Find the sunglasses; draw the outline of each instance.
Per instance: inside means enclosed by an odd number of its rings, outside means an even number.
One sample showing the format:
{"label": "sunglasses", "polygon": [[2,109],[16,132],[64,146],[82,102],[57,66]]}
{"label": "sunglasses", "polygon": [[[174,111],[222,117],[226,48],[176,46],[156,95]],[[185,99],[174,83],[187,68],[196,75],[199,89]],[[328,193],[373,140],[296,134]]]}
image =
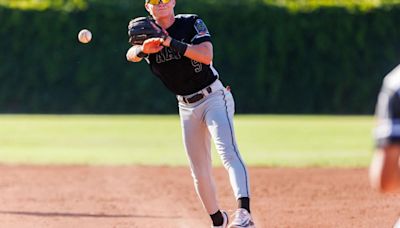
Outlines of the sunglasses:
{"label": "sunglasses", "polygon": [[146,2],[150,4],[155,5],[162,4],[160,3],[166,4],[170,2],[170,0],[146,0]]}

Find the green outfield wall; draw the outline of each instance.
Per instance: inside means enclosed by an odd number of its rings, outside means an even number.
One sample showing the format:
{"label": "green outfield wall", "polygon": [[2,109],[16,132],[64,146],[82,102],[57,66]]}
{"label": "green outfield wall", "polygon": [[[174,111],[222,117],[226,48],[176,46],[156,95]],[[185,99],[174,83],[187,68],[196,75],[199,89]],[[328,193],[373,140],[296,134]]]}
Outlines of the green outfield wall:
{"label": "green outfield wall", "polygon": [[[175,13],[195,13],[204,19],[212,35],[214,47],[214,64],[224,83],[231,86],[236,100],[237,113],[293,113],[372,114],[382,77],[400,62],[400,7],[396,5],[379,7],[366,10],[360,8],[326,7],[309,10],[293,10],[256,1],[233,1],[229,4],[225,1],[190,1],[178,0]],[[124,58],[129,45],[127,41],[127,24],[130,18],[146,14],[142,1],[117,1],[92,1],[68,10],[49,9],[35,10],[20,10],[4,7],[0,8],[0,101],[0,113],[177,113],[175,97],[150,72],[146,63],[128,63]],[[77,42],[77,34],[81,28],[89,28],[93,33],[93,41],[85,46]]]}

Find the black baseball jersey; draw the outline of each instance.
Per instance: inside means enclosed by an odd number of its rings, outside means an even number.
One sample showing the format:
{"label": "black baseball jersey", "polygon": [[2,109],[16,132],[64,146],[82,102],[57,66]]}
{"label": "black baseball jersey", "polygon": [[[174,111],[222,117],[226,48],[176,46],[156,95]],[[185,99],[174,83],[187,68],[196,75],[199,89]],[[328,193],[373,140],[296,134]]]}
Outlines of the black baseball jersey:
{"label": "black baseball jersey", "polygon": [[376,114],[378,125],[375,131],[375,135],[378,146],[383,146],[389,143],[400,143],[400,65],[399,65],[387,75],[384,79],[382,87],[379,95],[377,104],[376,109]]}
{"label": "black baseball jersey", "polygon": [[[152,72],[158,77],[159,77],[166,87],[174,93],[178,95],[188,95],[196,92],[206,87],[214,82],[218,78],[218,74],[212,65],[208,65],[192,60],[173,51],[168,47],[164,47],[160,52],[148,55],[145,60],[148,62]],[[167,30],[168,34],[175,39],[190,44],[199,44],[206,41],[211,42],[210,34],[205,24],[197,15],[189,14],[181,14],[175,16],[175,21]]]}

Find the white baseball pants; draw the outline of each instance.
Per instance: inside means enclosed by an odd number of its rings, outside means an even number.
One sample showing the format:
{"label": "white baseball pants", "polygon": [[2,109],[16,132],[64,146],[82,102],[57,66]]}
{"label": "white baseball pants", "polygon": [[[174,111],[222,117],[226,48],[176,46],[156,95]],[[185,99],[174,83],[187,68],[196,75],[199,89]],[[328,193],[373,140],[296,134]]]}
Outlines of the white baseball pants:
{"label": "white baseball pants", "polygon": [[218,79],[211,86],[212,92],[201,100],[191,104],[186,104],[178,97],[180,114],[184,145],[189,161],[196,191],[204,207],[209,214],[214,214],[219,208],[216,195],[216,188],[212,174],[211,143],[211,136],[225,168],[228,172],[232,188],[236,199],[243,197],[249,197],[249,182],[246,167],[240,155],[236,142],[233,124],[234,108],[234,100],[231,92],[226,89]]}

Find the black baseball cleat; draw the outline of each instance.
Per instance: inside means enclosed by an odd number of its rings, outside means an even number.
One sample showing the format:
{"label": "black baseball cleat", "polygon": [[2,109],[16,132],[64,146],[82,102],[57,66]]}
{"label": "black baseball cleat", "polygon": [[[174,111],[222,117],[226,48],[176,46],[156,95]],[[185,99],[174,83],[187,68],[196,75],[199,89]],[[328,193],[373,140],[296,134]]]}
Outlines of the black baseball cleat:
{"label": "black baseball cleat", "polygon": [[210,226],[213,228],[227,228],[229,221],[229,217],[227,213],[228,212],[226,212],[222,210],[221,211],[223,218],[223,224],[220,226]]}

